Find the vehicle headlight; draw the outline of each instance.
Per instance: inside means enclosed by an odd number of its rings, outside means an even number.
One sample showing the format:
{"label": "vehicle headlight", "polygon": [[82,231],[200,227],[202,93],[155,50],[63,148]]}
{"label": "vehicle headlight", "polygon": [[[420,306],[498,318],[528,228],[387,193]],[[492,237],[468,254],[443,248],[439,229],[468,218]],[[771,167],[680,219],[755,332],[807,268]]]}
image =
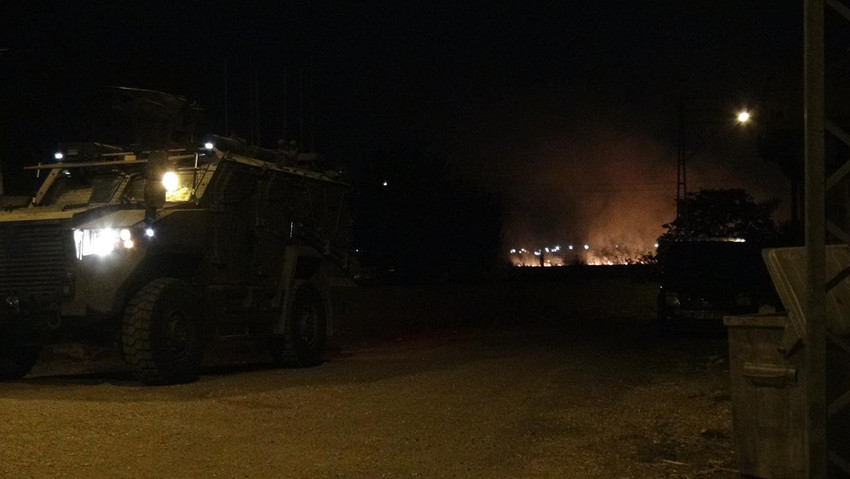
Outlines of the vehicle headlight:
{"label": "vehicle headlight", "polygon": [[78,229],[74,230],[74,239],[77,259],[81,259],[86,256],[94,255],[103,256],[107,255],[116,250],[127,249],[132,249],[135,245],[132,232],[128,229],[102,228],[104,229]]}

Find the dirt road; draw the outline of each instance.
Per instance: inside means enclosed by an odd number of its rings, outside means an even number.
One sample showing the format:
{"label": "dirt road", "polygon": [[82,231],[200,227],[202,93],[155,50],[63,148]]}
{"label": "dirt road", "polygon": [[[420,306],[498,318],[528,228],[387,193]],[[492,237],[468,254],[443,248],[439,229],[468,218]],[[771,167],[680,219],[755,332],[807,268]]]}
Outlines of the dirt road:
{"label": "dirt road", "polygon": [[34,378],[0,384],[0,477],[212,477],[375,478],[386,477],[465,478],[734,478],[735,461],[731,443],[726,340],[675,338],[659,340],[647,319],[574,318],[557,324],[538,319],[452,328],[342,345],[322,366],[306,369],[272,369],[260,362],[231,366],[209,366],[196,383],[165,387],[141,387],[107,360],[82,365],[83,374],[67,375],[61,364],[38,365]]}

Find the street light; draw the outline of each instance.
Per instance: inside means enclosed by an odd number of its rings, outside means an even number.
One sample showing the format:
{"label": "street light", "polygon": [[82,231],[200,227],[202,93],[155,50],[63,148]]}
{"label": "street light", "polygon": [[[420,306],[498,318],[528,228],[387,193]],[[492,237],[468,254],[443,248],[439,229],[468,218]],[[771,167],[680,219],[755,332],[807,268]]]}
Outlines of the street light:
{"label": "street light", "polygon": [[[676,200],[677,210],[677,218],[683,218],[687,215],[686,208],[682,207],[687,197],[687,175],[686,164],[694,155],[705,147],[708,142],[714,138],[728,122],[726,121],[717,125],[711,133],[703,138],[701,142],[691,151],[686,151],[685,143],[684,104],[680,101],[679,110],[679,143],[677,163],[677,196]],[[744,109],[736,112],[735,119],[738,124],[743,126],[749,123],[752,119],[752,115],[749,110]]]}

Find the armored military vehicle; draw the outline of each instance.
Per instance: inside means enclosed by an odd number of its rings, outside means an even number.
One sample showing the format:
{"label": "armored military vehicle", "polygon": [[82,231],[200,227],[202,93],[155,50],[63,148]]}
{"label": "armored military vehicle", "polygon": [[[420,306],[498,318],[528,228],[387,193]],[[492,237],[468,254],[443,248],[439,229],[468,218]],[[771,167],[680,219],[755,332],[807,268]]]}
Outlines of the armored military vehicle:
{"label": "armored military vehicle", "polygon": [[146,383],[179,383],[196,377],[206,342],[215,338],[237,336],[265,339],[275,361],[305,365],[320,362],[333,322],[328,290],[328,268],[346,262],[346,185],[328,174],[314,171],[300,157],[281,151],[256,148],[227,138],[211,137],[197,146],[136,152],[97,143],[70,145],[51,162],[32,167],[44,180],[31,202],[7,201],[0,215],[0,379],[22,378],[33,366],[45,340],[116,343],[137,378]]}

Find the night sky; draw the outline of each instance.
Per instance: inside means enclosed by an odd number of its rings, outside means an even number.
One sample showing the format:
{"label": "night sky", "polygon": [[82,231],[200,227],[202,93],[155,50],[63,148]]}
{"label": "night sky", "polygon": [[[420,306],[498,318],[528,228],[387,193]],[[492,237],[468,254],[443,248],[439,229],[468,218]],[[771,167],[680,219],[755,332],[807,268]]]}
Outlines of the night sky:
{"label": "night sky", "polygon": [[269,147],[281,138],[294,139],[334,161],[351,165],[379,152],[419,151],[449,159],[458,173],[505,198],[505,243],[535,247],[551,241],[651,243],[675,213],[677,105],[684,98],[690,134],[697,139],[731,118],[737,108],[754,108],[756,123],[746,131],[726,126],[692,159],[688,189],[745,187],[758,198],[786,195],[788,186],[777,170],[756,157],[756,135],[761,103],[775,91],[798,87],[801,79],[802,2],[749,1],[437,2],[316,1],[308,2],[4,2],[0,12],[0,155],[8,192],[20,184],[11,170],[46,159],[63,141],[99,140],[105,129],[106,86],[117,85],[168,91],[198,102],[206,111],[205,131],[234,134]]}

